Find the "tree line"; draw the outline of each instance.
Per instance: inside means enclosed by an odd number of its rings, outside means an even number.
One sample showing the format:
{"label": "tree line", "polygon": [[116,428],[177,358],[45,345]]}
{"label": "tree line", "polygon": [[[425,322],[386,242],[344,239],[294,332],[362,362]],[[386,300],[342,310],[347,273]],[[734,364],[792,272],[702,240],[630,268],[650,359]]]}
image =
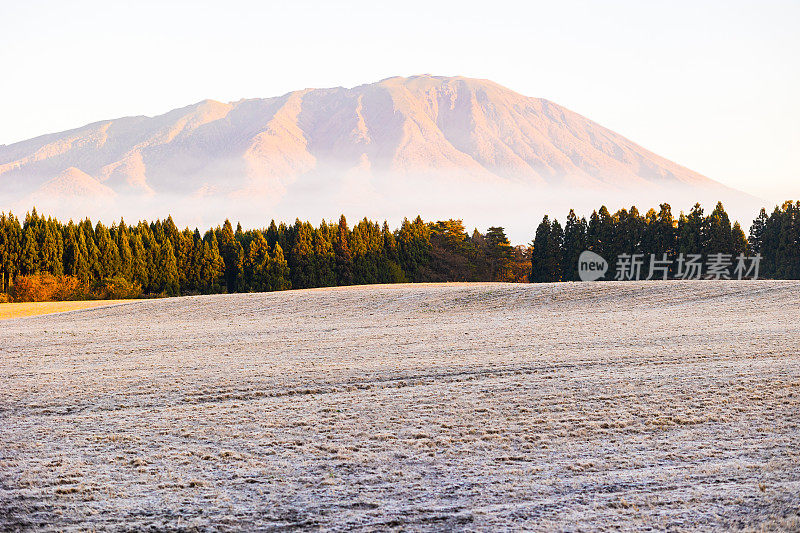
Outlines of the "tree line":
{"label": "tree line", "polygon": [[646,257],[663,257],[664,253],[671,258],[698,254],[705,257],[720,253],[734,258],[740,255],[761,255],[759,278],[800,279],[800,202],[785,202],[769,215],[762,209],[750,228],[749,240],[738,221],[732,224],[722,204],[718,203],[708,215],[698,203],[686,215],[682,211],[677,218],[672,213],[671,206],[665,203],[643,215],[634,207],[621,209],[612,215],[605,206],[592,213],[588,220],[576,216],[571,209],[563,225],[546,215],[537,228],[531,248],[531,270],[529,279],[533,282],[578,281],[578,258],[584,250],[593,251],[608,261],[612,267],[624,255],[641,254]]}
{"label": "tree line", "polygon": [[16,299],[89,298],[253,292],[359,284],[437,281],[525,281],[529,259],[525,247],[512,248],[502,227],[492,227],[484,235],[476,230],[470,236],[459,219],[427,223],[419,217],[411,221],[407,219],[394,231],[384,224],[363,219],[351,228],[343,215],[336,224],[323,221],[317,226],[298,220],[292,225],[273,222],[265,229],[244,230],[228,221],[201,234],[198,229],[178,229],[172,218],[128,226],[123,220],[108,227],[100,222],[94,224],[88,219],[64,224],[51,217],[40,216],[35,209],[21,221],[13,215],[0,214],[0,292],[10,293]]}
{"label": "tree line", "polygon": [[530,246],[511,246],[502,226],[468,233],[460,220],[425,222],[419,217],[405,221],[394,231],[387,224],[363,219],[350,228],[344,215],[336,222],[323,221],[317,226],[298,220],[292,225],[272,221],[267,228],[243,230],[240,224],[234,229],[230,221],[202,233],[197,229],[179,229],[171,218],[128,226],[123,220],[108,226],[86,220],[65,223],[32,211],[21,221],[12,214],[0,213],[0,291],[18,299],[129,297],[144,295],[177,295],[268,291],[358,284],[453,281],[577,281],[578,257],[583,250],[593,250],[613,264],[621,254],[751,254],[762,254],[760,277],[800,279],[800,202],[786,202],[768,215],[763,208],[749,230],[749,240],[738,222],[732,223],[720,202],[707,216],[699,204],[675,218],[668,203],[641,215],[635,206],[611,214],[605,206],[592,213],[588,220],[570,211],[563,225],[545,215]]}

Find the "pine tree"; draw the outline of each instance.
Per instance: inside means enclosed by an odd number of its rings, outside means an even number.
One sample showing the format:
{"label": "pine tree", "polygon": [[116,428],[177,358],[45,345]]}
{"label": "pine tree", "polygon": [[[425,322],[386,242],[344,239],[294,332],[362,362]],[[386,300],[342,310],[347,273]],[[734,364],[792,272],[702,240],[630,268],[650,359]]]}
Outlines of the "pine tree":
{"label": "pine tree", "polygon": [[732,254],[734,250],[734,246],[731,222],[721,202],[718,202],[715,208],[705,221],[705,226],[707,234],[706,246],[704,250],[705,254],[721,253]]}
{"label": "pine tree", "polygon": [[564,229],[564,241],[562,258],[561,260],[563,281],[576,281],[579,279],[578,272],[578,265],[580,254],[587,249],[586,237],[587,227],[586,219],[579,219],[571,208],[567,217]]}
{"label": "pine tree", "polygon": [[562,250],[564,234],[561,226],[558,221],[554,218],[548,238],[546,261],[548,275],[550,281],[557,282],[562,280],[562,266],[561,262],[563,254]]}
{"label": "pine tree", "polygon": [[515,252],[506,235],[503,227],[490,227],[487,231],[485,238],[488,253],[491,264],[492,278],[493,281],[501,281],[507,279],[509,264],[514,257]]}
{"label": "pine tree", "polygon": [[314,252],[313,239],[313,229],[310,224],[304,223],[297,219],[292,229],[293,239],[294,242],[289,255],[289,263],[291,275],[292,286],[296,288],[308,288],[316,286],[316,260]]}
{"label": "pine tree", "polygon": [[183,233],[178,229],[170,215],[163,224],[164,232],[169,239],[172,245],[176,260],[178,272],[178,284],[182,291],[188,286],[188,280],[187,276],[190,271],[190,263],[193,250],[193,236],[190,230],[186,229]]}
{"label": "pine tree", "polygon": [[0,214],[0,292],[7,292],[12,284],[15,277],[18,275],[21,264],[21,260],[23,233],[22,227],[19,221],[13,214],[9,213],[9,215]]}
{"label": "pine tree", "polygon": [[431,246],[430,235],[430,228],[422,220],[418,215],[412,223],[405,218],[396,236],[398,251],[399,263],[407,279],[416,282],[425,281],[425,271],[429,262]]}
{"label": "pine tree", "polygon": [[65,248],[63,261],[65,274],[78,278],[81,282],[86,283],[89,278],[89,269],[87,264],[85,239],[82,234],[80,227],[77,227],[70,223],[66,230],[67,237],[65,243]]}
{"label": "pine tree", "polygon": [[98,258],[97,262],[98,266],[97,271],[98,275],[98,279],[104,279],[111,278],[119,273],[120,265],[120,258],[119,251],[114,240],[113,240],[109,231],[105,226],[98,222],[94,232],[97,237]]}
{"label": "pine tree", "polygon": [[272,250],[269,274],[269,290],[275,291],[291,289],[292,287],[290,280],[290,273],[288,264],[284,256],[283,251],[279,243],[276,243]]}
{"label": "pine tree", "polygon": [[382,250],[383,256],[383,266],[381,270],[381,283],[404,283],[408,281],[402,269],[399,264],[398,247],[397,241],[393,233],[390,229],[387,221],[384,221],[382,228],[383,246]]}
{"label": "pine tree", "polygon": [[531,267],[530,282],[535,283],[540,283],[553,281],[550,277],[550,273],[548,265],[549,247],[552,240],[550,235],[551,231],[551,225],[548,215],[545,215],[536,230],[535,237],[531,245]]}
{"label": "pine tree", "polygon": [[86,248],[87,267],[89,274],[89,280],[98,280],[102,279],[102,271],[100,263],[100,252],[95,240],[95,232],[89,219],[85,219],[81,224],[81,230],[83,234]]}
{"label": "pine tree", "polygon": [[50,273],[55,276],[59,276],[63,275],[63,243],[57,223],[51,218],[45,219],[41,216],[37,223],[37,246],[39,257],[38,271]]}
{"label": "pine tree", "polygon": [[341,215],[339,222],[333,237],[333,246],[336,263],[336,270],[338,285],[351,285],[353,282],[353,262],[349,244],[350,238],[350,234],[345,216]]}
{"label": "pine tree", "polygon": [[20,265],[19,270],[22,275],[31,275],[38,272],[39,260],[36,233],[34,226],[28,222],[23,230],[20,258]]}
{"label": "pine tree", "polygon": [[130,238],[127,227],[123,221],[121,221],[119,227],[115,228],[114,235],[114,241],[119,253],[119,272],[127,281],[133,281],[132,267],[133,257],[130,242]]}
{"label": "pine tree", "polygon": [[740,255],[749,255],[749,245],[746,237],[738,221],[736,221],[732,228],[732,249],[731,251],[734,257],[738,257]]}
{"label": "pine tree", "polygon": [[678,254],[703,254],[708,248],[708,239],[706,226],[702,208],[699,203],[693,206],[688,216],[681,213],[678,224]]}
{"label": "pine tree", "polygon": [[157,264],[156,270],[158,283],[157,292],[166,294],[168,296],[176,296],[180,295],[178,279],[177,261],[174,254],[174,250],[169,238],[165,238],[163,243],[159,246]]}
{"label": "pine tree", "polygon": [[248,291],[264,292],[270,290],[270,276],[271,260],[269,252],[269,245],[265,237],[258,231],[250,243],[248,252],[245,261],[246,282]]}
{"label": "pine tree", "polygon": [[279,237],[280,239],[278,228],[273,218],[266,232],[266,236],[269,246],[272,247],[279,242]]}
{"label": "pine tree", "polygon": [[769,218],[764,208],[761,208],[758,217],[754,220],[750,230],[749,245],[753,253],[759,253],[762,248],[762,243],[765,229]]}
{"label": "pine tree", "polygon": [[224,263],[224,272],[225,284],[229,293],[233,293],[237,291],[241,282],[243,264],[244,250],[235,235],[230,221],[226,220],[218,234],[219,250]]}
{"label": "pine tree", "polygon": [[317,286],[323,287],[336,286],[336,258],[333,247],[332,240],[332,232],[330,226],[323,219],[320,226],[315,229],[313,237],[314,247],[316,282]]}
{"label": "pine tree", "polygon": [[200,270],[200,289],[203,294],[217,293],[222,290],[222,285],[225,281],[225,266],[224,261],[220,253],[215,232],[209,231],[203,239],[203,258]]}
{"label": "pine tree", "polygon": [[145,290],[150,287],[150,271],[148,268],[148,254],[144,247],[143,241],[140,233],[135,233],[130,237],[131,249],[131,281],[140,286]]}
{"label": "pine tree", "polygon": [[651,236],[650,241],[652,246],[644,252],[648,253],[656,254],[661,258],[665,253],[670,258],[675,256],[677,248],[677,224],[672,214],[670,205],[666,203],[660,204],[660,209],[654,220],[648,226],[648,231]]}

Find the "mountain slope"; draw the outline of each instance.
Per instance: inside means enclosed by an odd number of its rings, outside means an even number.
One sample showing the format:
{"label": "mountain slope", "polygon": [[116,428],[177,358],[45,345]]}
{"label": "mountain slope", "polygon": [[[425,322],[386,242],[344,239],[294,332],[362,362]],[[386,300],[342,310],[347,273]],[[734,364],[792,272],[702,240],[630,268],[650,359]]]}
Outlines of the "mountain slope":
{"label": "mountain slope", "polygon": [[44,136],[0,148],[0,179],[7,189],[28,193],[72,166],[119,192],[191,194],[207,187],[224,193],[251,190],[279,196],[286,184],[309,172],[337,174],[350,169],[368,167],[371,171],[404,174],[456,171],[474,180],[508,180],[540,185],[558,183],[623,188],[638,184],[675,182],[693,185],[713,185],[711,180],[654,154],[619,135],[547,100],[526,97],[486,80],[417,76],[409,78],[393,78],[351,89],[340,88],[297,91],[278,98],[244,100],[228,104],[208,100],[156,117],[129,117],[92,124],[66,132]]}
{"label": "mountain slope", "polygon": [[[226,216],[237,215],[249,205],[260,215],[292,206],[308,217],[330,216],[347,208],[384,217],[402,208],[413,214],[431,208],[461,217],[466,209],[481,209],[492,194],[498,203],[509,197],[552,204],[554,197],[573,197],[580,190],[594,202],[601,193],[616,201],[640,200],[643,191],[663,199],[663,191],[685,190],[699,200],[698,191],[710,192],[712,200],[737,193],[697,173],[661,157],[578,114],[547,100],[527,97],[487,80],[426,76],[397,77],[353,88],[307,89],[277,97],[224,103],[207,100],[154,117],[128,117],[94,123],[74,130],[42,136],[0,148],[0,201],[19,210],[45,197],[65,209],[70,198],[81,197],[81,210],[94,200],[107,206],[111,191],[120,199],[113,216],[123,207],[139,206],[134,216],[147,216],[146,206],[178,214],[182,206],[194,214],[216,208]],[[45,185],[65,173],[96,185],[75,187]]]}

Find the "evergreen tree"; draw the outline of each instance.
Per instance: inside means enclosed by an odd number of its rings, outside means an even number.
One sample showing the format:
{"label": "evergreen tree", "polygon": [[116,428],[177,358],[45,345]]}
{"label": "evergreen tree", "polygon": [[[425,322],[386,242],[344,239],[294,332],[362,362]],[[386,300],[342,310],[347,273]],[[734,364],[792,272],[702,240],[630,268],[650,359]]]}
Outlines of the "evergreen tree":
{"label": "evergreen tree", "polygon": [[112,278],[119,273],[121,261],[119,251],[114,240],[113,240],[109,231],[105,226],[98,222],[94,232],[97,237],[97,245],[98,253],[97,266],[98,279]]}
{"label": "evergreen tree", "polygon": [[738,221],[734,223],[732,230],[732,253],[734,258],[740,255],[748,255],[750,251],[747,239]]}
{"label": "evergreen tree", "polygon": [[205,294],[217,293],[221,291],[223,283],[225,282],[225,266],[224,261],[220,253],[215,232],[209,231],[204,238],[203,249],[203,259],[200,268],[200,291]]}
{"label": "evergreen tree", "polygon": [[587,249],[586,235],[587,229],[587,224],[585,219],[576,217],[575,211],[571,209],[568,214],[564,228],[564,241],[562,259],[561,261],[563,281],[575,281],[579,280],[578,271],[578,265],[580,254]]}
{"label": "evergreen tree", "polygon": [[754,220],[750,229],[749,244],[751,250],[755,253],[759,253],[762,248],[762,243],[765,229],[769,218],[764,208],[761,208],[758,217]]}
{"label": "evergreen tree", "polygon": [[248,253],[245,260],[245,268],[247,289],[251,291],[264,292],[270,290],[270,275],[271,261],[269,251],[269,245],[266,238],[259,231],[250,242]]}
{"label": "evergreen tree", "polygon": [[95,240],[95,232],[90,220],[86,218],[81,224],[81,231],[84,237],[84,241],[86,248],[86,252],[87,266],[90,280],[98,280],[102,279],[102,270],[100,262],[100,252]]}
{"label": "evergreen tree", "polygon": [[122,219],[120,225],[113,228],[112,235],[119,254],[119,266],[118,271],[127,281],[133,281],[132,266],[133,257],[130,242],[130,238],[127,227]]}
{"label": "evergreen tree", "polygon": [[415,282],[425,281],[425,270],[429,262],[431,246],[430,235],[430,228],[422,220],[418,215],[412,223],[405,218],[396,236],[398,251],[399,263],[407,278]]}
{"label": "evergreen tree", "polygon": [[307,288],[316,286],[316,260],[314,252],[313,239],[314,230],[308,223],[304,223],[297,219],[292,229],[293,243],[289,257],[289,262],[292,286],[296,288]]}
{"label": "evergreen tree", "polygon": [[243,263],[244,250],[234,234],[232,226],[229,220],[226,220],[218,234],[219,250],[224,263],[224,272],[225,284],[229,293],[237,292],[241,280]]}
{"label": "evergreen tree", "polygon": [[39,258],[36,234],[35,228],[32,224],[28,223],[24,226],[22,238],[19,270],[22,275],[31,275],[38,272]]}
{"label": "evergreen tree", "polygon": [[335,286],[337,281],[336,272],[336,256],[333,248],[332,237],[333,233],[330,226],[323,219],[320,226],[316,228],[313,235],[316,279],[316,285],[322,287]]}
{"label": "evergreen tree", "polygon": [[336,264],[336,272],[338,285],[351,285],[353,282],[353,263],[349,245],[350,237],[347,222],[345,216],[341,215],[338,225],[335,230],[332,241]]}
{"label": "evergreen tree", "polygon": [[85,240],[80,229],[71,223],[67,227],[66,231],[67,239],[66,237],[64,256],[63,262],[65,274],[78,278],[81,282],[86,283],[89,278],[89,269],[86,256],[87,253]]}
{"label": "evergreen tree", "polygon": [[275,291],[282,290],[286,290],[292,288],[290,277],[289,266],[284,256],[283,251],[279,243],[276,243],[272,250],[269,273],[269,290]]}
{"label": "evergreen tree", "polygon": [[0,214],[0,292],[7,292],[12,284],[14,279],[18,275],[21,262],[23,231],[19,220],[9,212],[10,215]]}
{"label": "evergreen tree", "polygon": [[707,218],[704,225],[707,237],[706,240],[705,254],[721,253],[728,254],[732,254],[734,250],[733,236],[731,223],[727,214],[721,202],[718,202],[715,208]]}
{"label": "evergreen tree", "polygon": [[146,291],[150,284],[150,271],[148,268],[148,254],[144,247],[143,241],[140,233],[135,233],[130,237],[131,251],[131,281],[140,286]]}
{"label": "evergreen tree", "polygon": [[181,287],[181,293],[195,293],[200,292],[201,282],[201,271],[204,255],[204,244],[198,229],[193,232],[187,228],[184,232],[184,237],[186,241],[191,243],[192,248],[191,255],[188,266],[188,270],[185,274],[187,287]]}
{"label": "evergreen tree", "polygon": [[178,279],[177,261],[175,257],[173,247],[169,238],[165,238],[163,243],[159,246],[155,273],[154,271],[156,281],[155,292],[165,294],[168,296],[178,296],[180,293]]}
{"label": "evergreen tree", "polygon": [[552,240],[550,235],[551,231],[551,224],[548,215],[545,215],[536,230],[535,237],[531,245],[531,267],[530,282],[535,283],[541,283],[553,281],[548,263],[549,259],[549,247]]}
{"label": "evergreen tree", "polygon": [[509,264],[514,258],[515,252],[508,239],[505,234],[504,228],[500,227],[490,227],[487,231],[485,238],[492,271],[492,280],[498,281],[508,279],[508,274]]}
{"label": "evergreen tree", "polygon": [[688,216],[681,213],[678,224],[678,254],[703,254],[708,248],[708,239],[706,226],[702,208],[698,202],[693,207]]}
{"label": "evergreen tree", "polygon": [[562,280],[562,266],[561,262],[563,253],[562,250],[564,234],[561,226],[558,221],[554,218],[548,237],[546,261],[546,267],[550,281],[556,282]]}

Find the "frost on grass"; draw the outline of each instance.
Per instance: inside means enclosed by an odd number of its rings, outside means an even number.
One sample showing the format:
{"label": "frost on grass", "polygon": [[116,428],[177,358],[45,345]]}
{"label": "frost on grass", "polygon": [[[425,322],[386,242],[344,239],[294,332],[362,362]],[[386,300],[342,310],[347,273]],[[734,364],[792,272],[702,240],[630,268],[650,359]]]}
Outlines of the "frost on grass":
{"label": "frost on grass", "polygon": [[303,528],[387,530],[608,529],[699,529],[794,530],[800,521],[800,283],[799,282],[663,282],[542,285],[467,284],[366,287],[158,300],[46,317],[3,321],[0,333],[0,529],[262,529]]}

